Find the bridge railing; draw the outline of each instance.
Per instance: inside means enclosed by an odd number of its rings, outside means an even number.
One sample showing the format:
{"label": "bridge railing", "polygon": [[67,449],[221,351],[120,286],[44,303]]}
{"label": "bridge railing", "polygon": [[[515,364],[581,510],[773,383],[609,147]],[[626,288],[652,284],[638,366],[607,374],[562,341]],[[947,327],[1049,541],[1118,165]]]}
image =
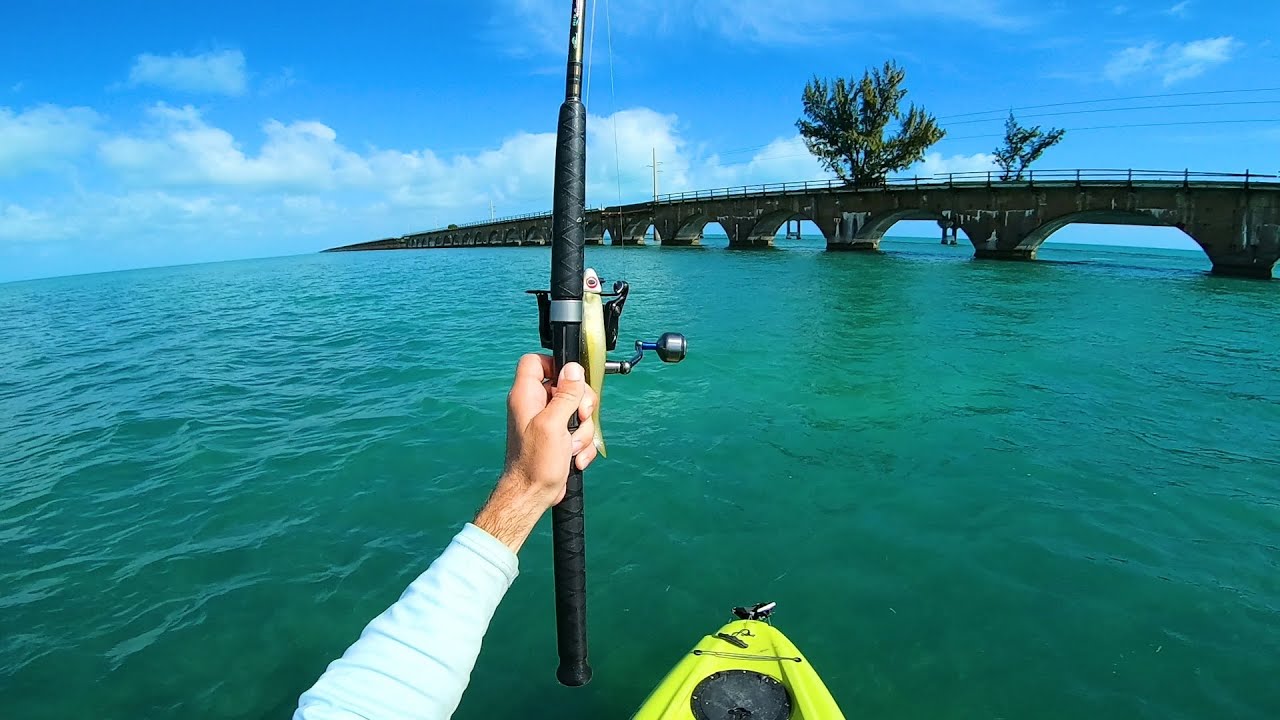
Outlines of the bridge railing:
{"label": "bridge railing", "polygon": [[1248,170],[1243,173],[1210,172],[1183,170],[1103,169],[1075,169],[1071,170],[1028,170],[1023,178],[1003,178],[1001,171],[989,171],[945,174],[949,184],[958,182],[968,184],[979,182],[993,185],[997,183],[1005,185],[1033,184],[1038,180],[1042,182],[1121,182],[1133,184],[1145,181],[1175,182],[1180,181],[1186,185],[1193,183],[1218,183],[1250,185],[1256,183],[1269,183],[1280,179],[1279,175],[1254,173]]}
{"label": "bridge railing", "polygon": [[656,202],[660,204],[702,199],[712,199],[751,195],[792,194],[826,190],[843,190],[852,188],[868,190],[911,187],[939,187],[985,185],[1017,186],[1048,182],[1063,183],[1108,182],[1140,183],[1144,181],[1179,181],[1186,185],[1193,183],[1218,183],[1250,185],[1261,183],[1273,183],[1280,179],[1279,175],[1254,173],[1247,170],[1243,173],[1207,172],[1182,170],[1103,169],[1073,169],[1069,170],[1028,170],[1022,178],[1004,179],[1000,170],[938,174],[930,176],[892,177],[878,183],[859,186],[832,179],[791,182],[755,184],[657,195]]}
{"label": "bridge railing", "polygon": [[[834,178],[794,182],[754,184],[658,195],[653,201],[644,201],[632,205],[665,204],[694,200],[766,195],[802,194],[816,191],[856,189],[869,190],[916,187],[920,188],[964,186],[1034,186],[1038,183],[1047,184],[1121,183],[1135,185],[1145,182],[1181,182],[1185,187],[1195,183],[1251,186],[1260,184],[1273,185],[1280,181],[1280,175],[1254,173],[1248,170],[1243,173],[1211,172],[1181,170],[1109,169],[1071,169],[1067,170],[1028,170],[1022,179],[1003,179],[1000,170],[938,174],[929,176],[891,177],[875,185],[853,186]],[[408,234],[404,238],[430,233],[453,231],[517,221],[550,218],[551,212],[538,212],[477,221]]]}
{"label": "bridge railing", "polygon": [[525,220],[550,218],[552,214],[549,210],[541,212],[501,217],[436,228],[416,233],[411,233],[403,237],[439,232],[444,232],[498,224]]}

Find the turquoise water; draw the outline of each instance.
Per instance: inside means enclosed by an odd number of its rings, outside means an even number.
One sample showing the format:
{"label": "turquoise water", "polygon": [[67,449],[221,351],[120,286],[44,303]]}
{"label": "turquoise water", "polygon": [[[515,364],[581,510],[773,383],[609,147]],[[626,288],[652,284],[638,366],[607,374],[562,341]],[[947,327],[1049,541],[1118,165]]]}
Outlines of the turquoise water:
{"label": "turquoise water", "polygon": [[[522,553],[522,574],[498,612],[458,718],[625,718],[662,674],[735,604],[778,600],[777,624],[808,653],[850,718],[1272,718],[1280,716],[1280,337],[1280,284],[1214,278],[1196,253],[1049,246],[1036,264],[970,261],[971,249],[886,241],[884,255],[825,254],[809,244],[769,253],[687,249],[590,249],[589,260],[605,277],[632,281],[624,339],[678,329],[690,336],[690,358],[678,367],[647,363],[607,385],[604,409],[611,454],[587,475],[592,684],[576,691],[556,686],[548,518]],[[305,688],[428,563],[483,500],[501,464],[504,397],[517,355],[537,347],[533,303],[522,290],[546,285],[548,255],[542,248],[316,255],[0,285],[0,589],[0,702],[4,717],[285,717]]]}

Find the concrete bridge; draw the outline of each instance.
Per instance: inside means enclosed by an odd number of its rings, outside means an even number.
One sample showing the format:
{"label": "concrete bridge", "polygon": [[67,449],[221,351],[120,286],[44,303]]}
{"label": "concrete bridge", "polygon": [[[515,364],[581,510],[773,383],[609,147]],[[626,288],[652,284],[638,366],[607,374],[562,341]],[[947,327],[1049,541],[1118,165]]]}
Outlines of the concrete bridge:
{"label": "concrete bridge", "polygon": [[[1269,278],[1280,255],[1280,183],[1270,176],[1126,171],[1057,171],[1036,173],[1026,180],[1003,182],[966,175],[892,181],[876,188],[854,188],[835,182],[784,183],[665,195],[654,201],[587,211],[585,223],[588,244],[602,244],[606,229],[614,245],[643,246],[649,232],[662,247],[697,246],[707,223],[722,225],[732,249],[769,248],[788,219],[811,220],[824,234],[828,250],[875,251],[892,225],[903,220],[935,220],[943,230],[964,231],[979,258],[1035,260],[1037,249],[1054,232],[1074,222],[1175,227],[1189,235],[1207,254],[1216,274]],[[467,225],[342,247],[334,251],[482,246],[546,245],[551,237],[551,215],[543,213]]]}

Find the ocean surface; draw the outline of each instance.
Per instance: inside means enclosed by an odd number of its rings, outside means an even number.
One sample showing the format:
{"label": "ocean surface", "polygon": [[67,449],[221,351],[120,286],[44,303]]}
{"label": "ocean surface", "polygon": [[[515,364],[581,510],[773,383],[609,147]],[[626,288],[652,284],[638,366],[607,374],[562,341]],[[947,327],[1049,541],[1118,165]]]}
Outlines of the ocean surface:
{"label": "ocean surface", "polygon": [[[1214,278],[1200,253],[1049,245],[1035,264],[971,260],[971,248],[888,240],[881,255],[825,253],[809,240],[773,251],[590,248],[587,261],[606,278],[631,281],[622,342],[678,329],[689,336],[689,360],[673,367],[651,360],[605,386],[604,423],[611,453],[587,474],[592,684],[577,690],[556,685],[549,516],[521,554],[522,572],[496,617],[457,718],[625,718],[701,634],[715,631],[736,604],[777,600],[775,622],[807,653],[850,718],[1280,718],[1280,283]],[[504,398],[518,355],[537,349],[535,302],[522,291],[547,285],[548,251],[530,248],[313,255],[0,284],[0,716],[7,718],[280,718],[372,617],[393,602],[482,503],[502,464]]]}

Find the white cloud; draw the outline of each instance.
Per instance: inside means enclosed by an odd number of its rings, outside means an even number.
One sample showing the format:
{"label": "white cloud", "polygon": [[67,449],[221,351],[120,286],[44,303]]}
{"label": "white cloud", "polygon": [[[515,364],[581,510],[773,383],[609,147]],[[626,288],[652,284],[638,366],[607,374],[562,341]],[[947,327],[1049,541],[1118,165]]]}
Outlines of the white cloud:
{"label": "white cloud", "polygon": [[14,174],[33,169],[46,169],[63,163],[84,151],[93,141],[100,118],[98,114],[88,108],[80,107],[65,108],[52,105],[43,105],[19,113],[0,106],[0,176]]}
{"label": "white cloud", "polygon": [[128,85],[133,86],[151,86],[184,92],[235,95],[243,94],[247,86],[246,59],[240,50],[224,50],[193,55],[173,54],[165,56],[150,54],[137,55],[130,71]]}
{"label": "white cloud", "polygon": [[[132,248],[133,256],[161,263],[169,259],[238,257],[307,250],[423,230],[434,225],[485,218],[492,201],[499,216],[545,210],[551,206],[555,133],[514,133],[486,151],[444,156],[429,149],[387,149],[352,145],[333,128],[317,120],[268,120],[252,135],[238,136],[213,124],[192,106],[153,105],[144,126],[100,141],[96,167],[85,166],[84,177],[97,179],[97,188],[80,189],[33,204],[0,206],[0,238],[9,242],[47,240],[62,253],[90,240],[104,247]],[[779,137],[760,148],[718,154],[686,138],[679,116],[642,107],[588,120],[588,201],[592,206],[644,200],[652,192],[651,157],[654,148],[662,165],[661,192],[830,178],[797,135]],[[987,167],[986,155],[943,157],[934,153],[923,164],[927,173]]]}
{"label": "white cloud", "polygon": [[1166,14],[1176,17],[1181,18],[1187,17],[1189,8],[1191,4],[1191,0],[1181,0],[1166,10]]}
{"label": "white cloud", "polygon": [[10,204],[0,208],[0,241],[19,242],[33,242],[66,237],[66,227],[58,222],[56,218],[45,212],[32,210],[16,204]]}
{"label": "white cloud", "polygon": [[1211,68],[1229,62],[1243,44],[1230,35],[1183,43],[1170,43],[1148,42],[1142,45],[1125,48],[1112,57],[1104,69],[1104,75],[1110,80],[1118,84],[1131,80],[1152,76],[1160,78],[1163,85],[1167,86],[1202,75]]}
{"label": "white cloud", "polygon": [[724,187],[771,183],[830,179],[834,176],[823,168],[819,160],[809,152],[801,136],[797,135],[789,138],[778,138],[756,152],[746,161],[726,164],[720,156],[714,154],[698,169],[690,187],[677,188],[683,190]]}
{"label": "white cloud", "polygon": [[940,152],[932,152],[927,154],[923,161],[914,166],[906,174],[923,178],[951,174],[985,172],[996,169],[995,158],[992,154],[978,153],[971,155],[955,155],[948,157],[943,156]]}
{"label": "white cloud", "polygon": [[[374,148],[360,153],[343,144],[335,130],[317,121],[265,122],[262,142],[254,149],[224,129],[210,125],[195,107],[159,104],[150,109],[151,126],[136,133],[109,138],[100,145],[100,159],[133,187],[207,189],[301,194],[362,192],[393,209],[455,211],[463,215],[486,210],[490,201],[515,213],[550,206],[555,133],[515,133],[490,150],[444,158],[429,149],[399,150]],[[740,162],[727,163],[692,146],[680,135],[678,116],[634,107],[606,117],[590,116],[588,123],[588,201],[594,205],[633,201],[650,195],[652,176],[648,167],[655,149],[660,162],[662,191],[692,189],[705,186],[816,178],[824,174],[798,137],[776,141]]]}
{"label": "white cloud", "polygon": [[312,121],[300,121],[287,124],[270,119],[263,128],[266,139],[257,155],[246,155],[230,132],[206,124],[198,110],[190,106],[178,108],[158,103],[148,111],[154,126],[144,134],[111,138],[101,145],[101,156],[107,165],[120,171],[136,183],[154,185],[276,186],[285,187],[323,188],[352,183],[368,176],[371,171],[367,160],[336,143],[336,133],[326,125]]}

